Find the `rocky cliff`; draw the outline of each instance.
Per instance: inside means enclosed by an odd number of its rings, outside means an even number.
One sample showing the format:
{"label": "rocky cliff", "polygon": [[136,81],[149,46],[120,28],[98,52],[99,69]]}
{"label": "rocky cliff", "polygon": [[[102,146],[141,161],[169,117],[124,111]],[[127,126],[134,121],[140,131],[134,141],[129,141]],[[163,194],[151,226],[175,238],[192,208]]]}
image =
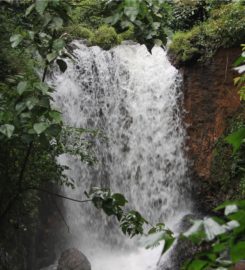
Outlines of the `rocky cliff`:
{"label": "rocky cliff", "polygon": [[236,89],[233,84],[233,80],[237,73],[232,69],[234,61],[240,54],[240,48],[233,48],[231,49],[220,49],[209,64],[204,64],[196,63],[181,68],[184,81],[184,108],[186,112],[184,118],[187,128],[187,154],[190,160],[190,165],[191,177],[193,181],[198,187],[195,191],[196,196],[201,196],[203,205],[207,205],[209,193],[203,193],[203,185],[210,185],[212,180],[211,173],[211,169],[213,158],[213,151],[218,138],[222,135],[228,124],[228,120],[234,116],[240,106],[240,101]]}

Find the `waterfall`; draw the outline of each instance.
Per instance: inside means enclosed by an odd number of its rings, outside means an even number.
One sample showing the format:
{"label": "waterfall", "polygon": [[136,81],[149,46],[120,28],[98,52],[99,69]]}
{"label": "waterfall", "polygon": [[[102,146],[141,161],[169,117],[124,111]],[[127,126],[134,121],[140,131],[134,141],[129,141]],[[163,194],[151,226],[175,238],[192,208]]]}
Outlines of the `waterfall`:
{"label": "waterfall", "polygon": [[[165,50],[159,47],[154,47],[151,55],[143,45],[135,44],[123,44],[106,52],[98,47],[87,47],[78,41],[73,41],[73,48],[74,59],[67,61],[68,69],[63,73],[54,70],[52,82],[56,90],[54,97],[55,106],[62,112],[64,121],[69,126],[98,129],[106,136],[106,140],[96,140],[95,150],[98,163],[91,167],[81,163],[78,158],[65,154],[57,158],[61,164],[67,165],[70,169],[66,171],[67,176],[74,180],[76,188],[72,190],[67,188],[63,191],[72,198],[84,199],[84,192],[94,186],[109,187],[114,192],[123,193],[129,202],[130,207],[137,210],[152,224],[164,222],[175,231],[175,225],[191,209],[190,200],[188,195],[189,183],[187,175],[187,162],[183,152],[185,133],[181,120],[181,110],[182,94],[180,89],[181,77],[178,72],[169,62]],[[89,203],[81,204],[65,201],[66,218],[71,231],[66,240],[67,246],[74,246],[80,249],[88,258],[92,265],[92,270],[136,270],[157,269],[156,265],[160,255],[161,249],[146,250],[139,246],[137,241],[130,240],[121,233],[114,219],[106,216]]]}

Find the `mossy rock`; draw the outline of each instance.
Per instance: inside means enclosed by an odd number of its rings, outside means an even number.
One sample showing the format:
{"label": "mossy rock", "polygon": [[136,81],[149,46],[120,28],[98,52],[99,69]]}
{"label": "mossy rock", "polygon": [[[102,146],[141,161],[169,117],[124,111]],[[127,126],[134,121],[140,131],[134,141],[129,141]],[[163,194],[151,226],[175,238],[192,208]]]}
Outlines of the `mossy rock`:
{"label": "mossy rock", "polygon": [[121,38],[116,32],[114,28],[107,25],[101,25],[94,33],[94,34],[90,40],[91,44],[99,46],[104,49],[107,50],[115,46],[120,44],[122,40]]}
{"label": "mossy rock", "polygon": [[64,32],[68,34],[68,39],[72,40],[75,39],[84,39],[88,40],[88,41],[92,39],[93,35],[94,35],[92,31],[89,29],[80,25],[71,25],[64,28],[63,31]]}
{"label": "mossy rock", "polygon": [[245,160],[244,156],[245,152],[245,145],[243,144],[240,149],[236,153],[232,153],[232,147],[226,142],[225,138],[230,134],[240,128],[245,126],[245,117],[244,104],[237,114],[229,121],[228,126],[223,135],[219,138],[213,151],[213,157],[212,162],[210,179],[207,183],[203,183],[203,189],[202,194],[208,194],[208,202],[210,209],[212,209],[226,200],[238,200],[244,198],[245,194]]}
{"label": "mossy rock", "polygon": [[71,25],[69,26],[64,28],[63,30],[67,35],[69,40],[71,41],[75,39],[83,39],[87,40],[87,44],[90,46],[98,46],[106,50],[108,50],[115,46],[119,45],[123,40],[127,39],[131,39],[133,35],[133,31],[134,30],[130,29],[120,34],[117,34],[114,28],[110,26],[106,25],[101,25],[98,29],[94,30],[92,30],[86,27],[79,25]]}

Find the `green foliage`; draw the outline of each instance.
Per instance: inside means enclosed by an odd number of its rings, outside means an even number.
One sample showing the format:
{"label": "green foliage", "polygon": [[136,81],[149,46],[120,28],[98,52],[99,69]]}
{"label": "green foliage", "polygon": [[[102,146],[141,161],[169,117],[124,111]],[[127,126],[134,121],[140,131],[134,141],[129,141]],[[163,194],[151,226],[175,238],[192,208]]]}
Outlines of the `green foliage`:
{"label": "green foliage", "polygon": [[220,47],[229,47],[237,45],[244,40],[245,36],[244,27],[245,29],[245,17],[244,19],[245,5],[241,2],[237,2],[219,6],[219,8],[211,10],[209,19],[185,32],[176,32],[173,37],[173,41],[170,46],[170,50],[179,62],[185,62],[193,60],[197,60],[204,61],[211,58]]}
{"label": "green foliage", "polygon": [[245,165],[244,156],[245,150],[243,145],[235,152],[232,151],[232,145],[228,144],[226,137],[233,138],[229,135],[242,128],[243,130],[245,121],[244,114],[244,106],[242,106],[240,111],[227,123],[228,127],[225,131],[223,135],[218,139],[215,145],[213,152],[213,157],[211,167],[211,171],[210,180],[206,183],[202,183],[200,194],[208,194],[205,201],[207,205],[206,204],[206,208],[210,210],[217,205],[226,200],[230,200],[239,199],[243,198],[245,194],[244,184],[245,175],[244,171]]}
{"label": "green foliage", "polygon": [[180,61],[185,62],[195,58],[199,57],[200,53],[200,52],[199,48],[195,45],[198,41],[199,37],[199,26],[194,26],[190,31],[186,32],[179,32],[175,33],[173,37],[173,41],[170,45],[170,52],[172,52],[176,57],[178,61]]}
{"label": "green foliage", "polygon": [[243,127],[241,128],[229,135],[225,138],[226,141],[233,146],[233,153],[236,153],[241,146],[243,142],[244,144],[245,132],[245,127]]}
{"label": "green foliage", "polygon": [[[3,37],[7,38],[4,42],[6,56],[0,53],[0,57],[3,58],[8,68],[0,74],[4,81],[0,84],[0,183],[0,224],[3,235],[0,241],[0,248],[4,248],[4,252],[9,252],[16,264],[12,269],[26,269],[26,247],[22,245],[31,237],[37,228],[38,214],[38,207],[40,196],[38,190],[46,185],[49,189],[60,184],[73,187],[72,179],[68,179],[63,173],[66,167],[57,164],[56,159],[62,152],[80,156],[82,161],[91,164],[95,161],[90,152],[91,146],[87,138],[96,136],[98,132],[83,130],[73,130],[69,128],[64,128],[60,114],[52,105],[53,101],[52,96],[53,89],[45,83],[46,76],[50,66],[59,56],[64,55],[65,40],[59,33],[69,19],[70,6],[65,1],[45,1],[37,0],[29,6],[24,3],[18,6],[5,4],[1,9],[0,18],[7,18],[7,23],[10,27],[4,26]],[[73,136],[78,136],[80,144],[71,146],[69,140]],[[20,57],[22,64],[21,69],[15,66]],[[10,57],[7,55],[10,50]]]}
{"label": "green foliage", "polygon": [[239,89],[238,94],[239,92],[240,98],[240,100],[243,101],[245,100],[245,72],[244,68],[245,64],[245,44],[242,44],[242,53],[240,57],[235,61],[234,65],[236,68],[236,69],[241,75],[235,78],[234,79],[234,85],[236,85]]}
{"label": "green foliage", "polygon": [[204,218],[203,220],[195,221],[195,223],[183,236],[192,239],[192,235],[198,235],[200,244],[205,242],[209,244],[209,249],[198,254],[193,258],[186,262],[182,269],[188,270],[197,269],[218,269],[220,266],[223,269],[228,269],[241,260],[245,259],[245,243],[244,239],[245,229],[245,200],[240,201],[226,202],[215,209],[217,211],[224,210],[223,218]]}
{"label": "green foliage", "polygon": [[70,13],[70,17],[72,18],[72,22],[74,25],[78,25],[91,29],[96,29],[101,26],[104,22],[105,8],[105,1],[103,0],[73,0],[72,3],[73,7]]}
{"label": "green foliage", "polygon": [[159,223],[157,224],[149,230],[148,234],[146,237],[145,243],[146,249],[153,248],[160,245],[163,241],[163,246],[161,254],[162,255],[171,247],[175,239],[172,232],[166,228],[165,229],[165,225],[163,223]]}
{"label": "green foliage", "polygon": [[208,19],[213,9],[216,9],[225,4],[227,4],[231,2],[231,0],[198,0],[200,1],[192,0],[177,0],[172,3],[172,11],[170,23],[169,25],[171,29],[175,32],[176,31],[186,31],[199,24],[200,24]]}
{"label": "green foliage", "polygon": [[205,0],[197,1],[190,0],[188,1],[176,1],[173,5],[173,9],[170,24],[171,29],[174,31],[185,31],[191,29],[193,26],[198,24],[206,20],[208,16],[208,8],[209,6]]}
{"label": "green foliage", "polygon": [[106,22],[116,27],[117,30],[121,31],[126,30],[130,28],[134,28],[134,35],[136,40],[141,43],[145,44],[150,51],[156,42],[159,44],[159,41],[166,45],[167,38],[165,28],[169,17],[170,7],[168,3],[164,1],[156,0],[150,0],[136,1],[124,0],[122,1],[108,1],[107,9],[109,10],[112,15],[107,18]]}
{"label": "green foliage", "polygon": [[92,201],[96,208],[101,209],[109,216],[115,215],[119,222],[123,233],[132,237],[139,234],[143,234],[143,225],[148,223],[140,214],[140,213],[134,210],[126,211],[124,208],[125,204],[128,202],[122,194],[117,193],[113,194],[109,189],[104,189],[93,187],[89,193],[85,193],[87,197],[92,199]]}
{"label": "green foliage", "polygon": [[174,240],[172,232],[166,228],[164,224],[162,223],[157,224],[153,227],[146,234],[144,231],[144,225],[147,225],[149,223],[142,216],[138,211],[132,210],[126,210],[125,206],[128,202],[122,194],[116,193],[113,194],[109,189],[102,189],[97,187],[93,187],[89,193],[85,192],[86,196],[91,199],[96,208],[103,210],[106,215],[111,216],[115,216],[119,223],[121,229],[124,234],[133,237],[137,235],[144,235],[144,242],[147,248],[152,248],[158,245],[162,242],[164,242],[162,254],[166,252],[171,246]]}
{"label": "green foliage", "polygon": [[105,23],[104,17],[106,13],[106,1],[100,1],[96,0],[90,1],[84,0],[82,1],[75,1],[74,5],[75,7],[72,11],[70,16],[72,17],[72,22],[61,31],[68,33],[68,40],[79,39],[86,39],[89,46],[93,46],[97,45],[104,49],[109,49],[121,43],[122,40],[132,37],[131,32],[125,30],[121,35],[117,34],[115,28],[112,27],[106,24]]}

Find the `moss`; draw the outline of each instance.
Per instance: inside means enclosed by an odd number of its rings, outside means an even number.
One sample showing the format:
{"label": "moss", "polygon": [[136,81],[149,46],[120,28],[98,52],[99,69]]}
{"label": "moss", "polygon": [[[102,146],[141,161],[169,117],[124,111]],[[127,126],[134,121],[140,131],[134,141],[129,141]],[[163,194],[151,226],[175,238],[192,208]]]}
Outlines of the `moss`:
{"label": "moss", "polygon": [[194,27],[191,31],[187,32],[178,32],[174,35],[172,44],[170,46],[170,51],[171,51],[177,56],[178,60],[185,62],[190,60],[199,56],[199,52],[198,48],[194,47],[192,44],[196,41],[198,40],[199,29],[198,27]]}
{"label": "moss", "polygon": [[78,39],[83,39],[90,40],[93,36],[93,32],[89,29],[80,25],[71,25],[64,28],[63,31],[64,32],[68,34],[68,38],[69,40]]}
{"label": "moss", "polygon": [[114,28],[106,25],[102,25],[96,30],[93,36],[90,40],[90,41],[92,45],[97,45],[104,49],[108,49],[121,43],[122,39],[120,37],[116,32]]}
{"label": "moss", "polygon": [[210,18],[206,21],[201,23],[190,30],[185,32],[176,32],[173,36],[173,40],[170,46],[170,51],[175,57],[178,62],[186,62],[192,60],[198,60],[203,62],[211,58],[220,47],[231,47],[240,44],[245,38],[245,5],[239,2],[240,3],[234,3],[223,5],[218,9],[214,9],[211,13]]}
{"label": "moss", "polygon": [[131,26],[128,30],[119,34],[119,38],[123,41],[124,40],[132,40],[136,39],[134,37],[134,28],[132,27]]}
{"label": "moss", "polygon": [[63,30],[67,35],[69,40],[71,41],[75,39],[86,39],[88,43],[89,46],[99,46],[102,48],[107,50],[115,46],[120,44],[123,40],[128,39],[133,36],[132,35],[132,30],[129,30],[121,34],[117,34],[114,28],[107,25],[103,25],[99,27],[99,28],[95,30],[79,25],[71,25],[69,26],[64,28]]}
{"label": "moss", "polygon": [[232,147],[228,144],[224,140],[226,136],[236,130],[240,127],[245,125],[245,119],[244,106],[239,113],[230,121],[228,128],[225,131],[223,135],[219,138],[213,151],[213,156],[211,172],[210,181],[204,186],[205,194],[208,194],[209,202],[209,206],[211,209],[226,200],[235,200],[244,198],[245,194],[245,146],[242,146],[238,152],[232,155]]}

